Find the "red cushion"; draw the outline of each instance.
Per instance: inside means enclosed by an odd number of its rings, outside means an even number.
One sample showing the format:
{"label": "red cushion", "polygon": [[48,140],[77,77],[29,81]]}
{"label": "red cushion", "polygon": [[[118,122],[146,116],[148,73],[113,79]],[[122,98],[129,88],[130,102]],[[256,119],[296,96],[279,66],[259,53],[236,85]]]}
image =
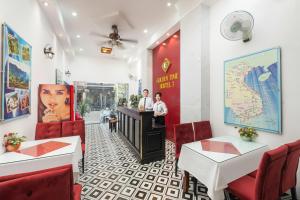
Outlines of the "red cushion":
{"label": "red cushion", "polygon": [[84,120],[78,120],[74,121],[66,121],[62,122],[62,136],[70,136],[79,135],[81,138],[81,142],[84,143],[85,143],[85,125]]}
{"label": "red cushion", "polygon": [[175,147],[175,151],[176,159],[180,158],[179,157],[180,152],[182,144],[189,143],[194,141],[194,133],[192,123],[186,123],[184,124],[180,124],[174,125]]}
{"label": "red cushion", "polygon": [[272,200],[279,199],[280,186],[281,174],[286,158],[288,150],[287,146],[282,146],[278,148],[264,153],[263,157],[258,168],[256,178],[249,176],[245,176],[229,184],[228,190],[238,197],[244,200]]}
{"label": "red cushion", "polygon": [[84,155],[85,153],[85,144],[83,143],[81,144],[82,152]]}
{"label": "red cushion", "polygon": [[232,193],[237,197],[244,200],[253,200],[255,188],[255,178],[253,178],[249,176],[244,176],[239,179],[228,184],[229,190]]}
{"label": "red cushion", "polygon": [[37,123],[36,128],[35,138],[36,140],[43,139],[54,138],[61,137],[61,122],[50,122],[48,123]]}
{"label": "red cushion", "polygon": [[290,143],[286,144],[288,148],[288,153],[286,163],[283,171],[282,178],[282,186],[281,190],[282,193],[285,192],[291,188],[296,186],[297,181],[296,179],[298,166],[299,162],[300,150],[300,140],[297,140],[297,141]]}
{"label": "red cushion", "polygon": [[72,165],[68,165],[66,166],[60,167],[44,170],[33,172],[15,175],[0,177],[0,197],[6,200],[42,200],[54,200],[52,199],[61,200],[69,200],[73,199],[73,182]]}
{"label": "red cushion", "polygon": [[74,184],[73,187],[73,200],[80,200],[81,199],[81,195],[82,187],[80,184]]}
{"label": "red cushion", "polygon": [[204,139],[208,139],[212,137],[212,132],[211,128],[210,121],[200,121],[198,122],[193,122],[195,134],[195,141],[203,140]]}

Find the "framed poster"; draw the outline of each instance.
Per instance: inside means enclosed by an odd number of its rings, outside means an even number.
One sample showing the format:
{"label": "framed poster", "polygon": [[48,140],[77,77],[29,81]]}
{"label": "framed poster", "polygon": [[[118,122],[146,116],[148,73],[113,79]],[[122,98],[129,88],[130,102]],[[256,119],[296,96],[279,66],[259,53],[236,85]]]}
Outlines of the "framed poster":
{"label": "framed poster", "polygon": [[41,84],[39,85],[38,96],[38,122],[48,122],[69,121],[71,118],[71,111],[72,107],[73,93],[70,88],[70,85],[52,84]]}
{"label": "framed poster", "polygon": [[1,116],[2,120],[9,120],[17,118],[31,113],[31,68],[32,48],[30,44],[29,44],[7,25],[3,23],[2,28],[3,37],[2,54],[2,79],[1,106],[2,110]]}
{"label": "framed poster", "polygon": [[233,59],[224,62],[224,123],[236,125],[241,127],[246,126],[269,132],[277,133],[277,134],[281,133],[281,73],[280,48],[274,48]]}

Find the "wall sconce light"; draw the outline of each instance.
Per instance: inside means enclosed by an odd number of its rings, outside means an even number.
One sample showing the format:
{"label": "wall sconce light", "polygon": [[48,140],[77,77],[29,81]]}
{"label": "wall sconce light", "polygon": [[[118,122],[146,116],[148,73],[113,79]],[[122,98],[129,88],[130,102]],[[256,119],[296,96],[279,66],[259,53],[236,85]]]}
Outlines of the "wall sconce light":
{"label": "wall sconce light", "polygon": [[71,73],[69,69],[68,68],[65,72],[65,75],[68,77],[72,76],[71,75]]}
{"label": "wall sconce light", "polygon": [[49,45],[51,44],[47,44],[44,48],[44,54],[45,54],[47,58],[52,59],[54,57],[55,53],[53,51],[52,46]]}

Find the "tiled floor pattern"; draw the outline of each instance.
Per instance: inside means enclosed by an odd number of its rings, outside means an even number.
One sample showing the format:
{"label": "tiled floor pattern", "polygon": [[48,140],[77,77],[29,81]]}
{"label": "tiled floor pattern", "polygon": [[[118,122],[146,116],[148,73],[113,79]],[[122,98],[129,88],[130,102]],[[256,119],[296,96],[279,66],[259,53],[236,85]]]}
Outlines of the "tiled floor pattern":
{"label": "tiled floor pattern", "polygon": [[[87,142],[86,163],[85,174],[80,176],[80,181],[83,186],[82,199],[87,200],[93,200],[97,199],[110,200],[160,200],[193,199],[192,190],[187,194],[182,193],[182,176],[180,170],[177,177],[174,172],[174,144],[168,141],[166,143],[166,158],[165,160],[144,165],[139,164],[124,141],[115,133],[109,133],[107,125],[92,124],[86,126]],[[206,193],[206,188],[198,184],[198,200],[208,200]]]}
{"label": "tiled floor pattern", "polygon": [[[119,137],[117,133],[110,133],[106,124],[91,124],[86,126],[87,141],[85,173],[80,177],[80,181],[83,187],[82,196],[82,200],[93,200],[97,199],[104,200],[161,200],[196,199],[193,195],[191,184],[189,193],[184,194],[182,190],[182,174],[179,170],[177,177],[174,172],[174,146],[172,142],[166,141],[166,158],[165,160],[144,165],[139,164],[124,141]],[[206,194],[206,188],[202,185],[198,184],[198,200],[208,200],[209,198]],[[281,199],[291,199],[289,197]]]}

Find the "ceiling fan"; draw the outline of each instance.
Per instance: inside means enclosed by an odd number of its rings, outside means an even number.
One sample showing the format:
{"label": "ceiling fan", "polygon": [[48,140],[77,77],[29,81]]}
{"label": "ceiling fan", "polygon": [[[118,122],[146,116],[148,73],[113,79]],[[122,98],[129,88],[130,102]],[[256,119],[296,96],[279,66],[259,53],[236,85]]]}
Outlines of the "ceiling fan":
{"label": "ceiling fan", "polygon": [[91,35],[108,39],[110,39],[102,44],[108,44],[111,47],[115,47],[124,48],[123,43],[123,42],[136,43],[134,44],[138,43],[138,41],[133,39],[129,39],[121,38],[121,36],[119,34],[118,26],[114,24],[112,27],[113,32],[108,35],[98,33],[94,32],[91,32]]}

